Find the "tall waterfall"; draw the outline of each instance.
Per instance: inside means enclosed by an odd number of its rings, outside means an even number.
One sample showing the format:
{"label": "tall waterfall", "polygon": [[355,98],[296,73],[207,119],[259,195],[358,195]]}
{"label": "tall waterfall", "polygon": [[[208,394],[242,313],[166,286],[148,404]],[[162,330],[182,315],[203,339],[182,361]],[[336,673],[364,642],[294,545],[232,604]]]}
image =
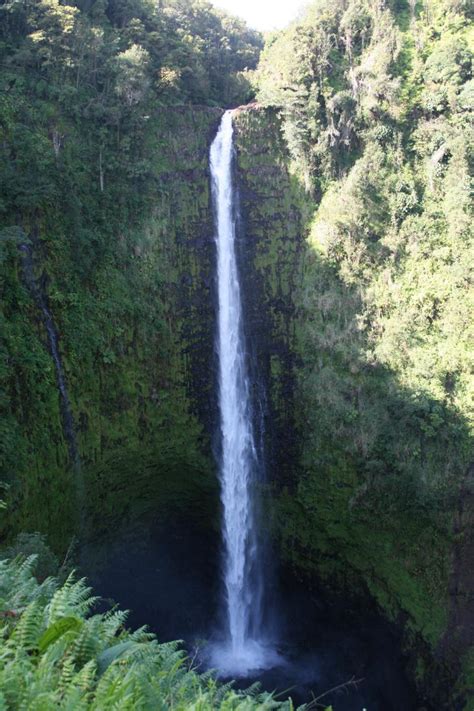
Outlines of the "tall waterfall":
{"label": "tall waterfall", "polygon": [[237,675],[265,665],[266,653],[262,645],[261,600],[263,569],[255,517],[255,488],[257,472],[257,456],[252,423],[239,278],[235,246],[235,204],[232,177],[233,142],[232,112],[228,111],[224,115],[219,129],[210,151],[210,163],[216,231],[218,295],[218,326],[217,345],[219,365],[219,399],[221,450],[219,466],[223,517],[225,607],[227,624],[225,644],[213,653],[214,664],[220,669]]}

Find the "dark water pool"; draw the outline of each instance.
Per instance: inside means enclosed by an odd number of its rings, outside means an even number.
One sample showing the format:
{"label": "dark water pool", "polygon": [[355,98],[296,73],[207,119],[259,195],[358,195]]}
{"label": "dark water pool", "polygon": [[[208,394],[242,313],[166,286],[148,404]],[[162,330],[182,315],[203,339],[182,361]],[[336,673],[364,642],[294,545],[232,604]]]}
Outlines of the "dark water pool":
{"label": "dark water pool", "polygon": [[[405,673],[406,660],[401,652],[399,640],[394,630],[372,610],[337,601],[325,599],[298,581],[287,571],[281,571],[275,584],[275,597],[279,599],[278,630],[278,650],[283,662],[276,667],[249,678],[237,680],[236,685],[242,689],[258,679],[265,690],[274,690],[301,703],[319,697],[323,707],[332,704],[334,711],[412,711],[422,708]],[[129,621],[131,628],[147,624],[162,642],[182,638],[191,653],[198,649],[206,650],[206,642],[215,632],[216,614],[219,604],[219,544],[217,535],[190,520],[180,519],[173,522],[157,520],[146,526],[132,526],[107,539],[91,540],[80,549],[81,572],[89,578],[97,594],[131,610]],[[341,687],[332,693],[325,693],[335,687]]]}

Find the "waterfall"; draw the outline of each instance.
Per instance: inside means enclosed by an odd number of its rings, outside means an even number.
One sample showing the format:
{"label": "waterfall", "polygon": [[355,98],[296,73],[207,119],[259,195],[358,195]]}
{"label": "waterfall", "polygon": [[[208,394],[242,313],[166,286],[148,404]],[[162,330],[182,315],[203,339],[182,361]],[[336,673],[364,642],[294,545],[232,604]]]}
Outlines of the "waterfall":
{"label": "waterfall", "polygon": [[32,235],[30,241],[20,244],[23,266],[23,274],[27,288],[40,311],[47,336],[50,354],[54,364],[57,384],[60,400],[60,409],[64,435],[67,444],[69,456],[72,466],[77,472],[80,468],[80,462],[76,439],[74,423],[66,382],[65,376],[59,349],[58,336],[52,315],[47,305],[47,301],[42,288],[35,277],[33,255],[33,246],[36,240],[36,235]]}
{"label": "waterfall", "polygon": [[252,423],[248,374],[245,349],[243,316],[235,244],[235,203],[232,179],[233,145],[232,112],[227,111],[224,115],[216,137],[211,146],[210,159],[217,253],[218,308],[217,349],[219,365],[220,456],[219,467],[223,521],[224,562],[223,567],[226,621],[225,642],[213,651],[213,663],[222,671],[237,674],[265,666],[268,653],[263,643],[261,600],[263,585],[263,564],[255,513],[256,479],[258,474],[257,457]]}

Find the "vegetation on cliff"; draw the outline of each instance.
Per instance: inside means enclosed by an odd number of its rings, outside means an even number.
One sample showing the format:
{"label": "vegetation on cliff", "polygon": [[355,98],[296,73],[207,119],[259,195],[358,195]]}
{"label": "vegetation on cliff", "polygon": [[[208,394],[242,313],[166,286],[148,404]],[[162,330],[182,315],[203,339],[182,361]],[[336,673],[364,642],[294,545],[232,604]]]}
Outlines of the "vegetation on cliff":
{"label": "vegetation on cliff", "polygon": [[308,224],[308,240],[302,266],[304,274],[297,312],[300,411],[299,432],[303,442],[302,464],[296,487],[281,497],[283,541],[289,558],[304,569],[312,569],[351,588],[362,583],[392,617],[408,613],[408,627],[444,654],[449,647],[454,667],[471,643],[461,629],[470,622],[469,583],[457,570],[459,558],[467,560],[472,541],[471,514],[458,504],[472,488],[472,426],[474,422],[472,364],[473,323],[471,190],[473,134],[472,17],[468,4],[455,0],[408,2],[337,1],[312,3],[298,22],[268,40],[257,72],[260,103],[279,111],[295,175],[311,196],[316,209]]}
{"label": "vegetation on cliff", "polygon": [[[222,111],[211,107],[246,100],[249,90],[245,70],[255,67],[261,44],[260,35],[204,2],[152,2],[146,0],[78,2],[8,0],[0,3],[0,139],[1,399],[0,471],[8,485],[9,511],[4,518],[6,531],[41,530],[50,534],[55,545],[64,548],[77,525],[77,492],[83,485],[70,473],[70,450],[77,450],[88,500],[95,501],[97,476],[88,477],[90,466],[112,457],[114,469],[124,469],[120,459],[134,460],[134,473],[149,467],[151,443],[155,462],[164,455],[164,469],[204,466],[199,441],[203,429],[192,416],[199,407],[191,401],[193,389],[210,387],[196,375],[196,360],[211,348],[210,300],[205,287],[205,250],[197,244],[210,229],[206,146]],[[57,376],[43,310],[49,309],[72,411],[76,442],[71,445],[58,395]],[[25,282],[25,254],[31,256],[33,288]],[[202,273],[203,279],[189,284],[186,275]],[[197,354],[199,338],[208,344]]]}
{"label": "vegetation on cliff", "polygon": [[[207,166],[208,143],[224,108],[253,98],[250,79],[257,82],[259,103],[269,110],[243,112],[236,122],[242,206],[254,243],[246,247],[249,313],[253,312],[257,355],[265,360],[270,412],[286,458],[275,462],[277,529],[286,559],[338,589],[367,592],[391,618],[402,621],[419,653],[417,673],[447,709],[473,689],[472,638],[464,631],[474,617],[472,580],[474,473],[471,463],[473,418],[471,173],[473,140],[472,13],[464,0],[325,0],[311,3],[301,18],[285,31],[269,36],[255,75],[262,37],[201,0],[82,0],[77,2],[0,0],[0,408],[0,471],[8,506],[1,533],[41,530],[58,551],[66,549],[78,523],[78,500],[52,358],[38,293],[54,321],[74,420],[88,522],[118,521],[129,513],[133,496],[156,510],[177,499],[195,509],[206,499],[205,520],[213,520],[212,466],[209,459],[212,339],[212,235]],[[68,702],[72,708],[106,708],[100,694],[131,694],[131,705],[148,693],[157,705],[238,708],[252,702],[188,671],[174,647],[162,647],[143,633],[126,633],[120,614],[86,616],[87,596],[83,584],[34,583],[28,564],[2,563],[2,629],[6,650],[1,660],[6,708],[25,707],[25,678],[44,696],[44,706]],[[426,649],[448,666],[459,685],[443,699],[422,660]],[[31,255],[35,289],[28,288],[22,249]],[[65,605],[61,620],[49,617],[56,596]],[[114,663],[99,673],[103,657]],[[113,685],[124,674],[129,686]],[[287,152],[280,143],[278,115]]]}

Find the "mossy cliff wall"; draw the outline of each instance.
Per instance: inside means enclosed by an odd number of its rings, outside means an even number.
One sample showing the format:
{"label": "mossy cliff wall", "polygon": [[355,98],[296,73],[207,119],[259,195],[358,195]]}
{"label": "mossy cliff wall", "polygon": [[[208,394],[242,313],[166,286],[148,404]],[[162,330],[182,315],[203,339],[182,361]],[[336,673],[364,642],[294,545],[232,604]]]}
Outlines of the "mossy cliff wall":
{"label": "mossy cliff wall", "polygon": [[[266,436],[270,451],[269,478],[274,485],[275,531],[283,559],[315,589],[331,595],[341,594],[374,604],[403,630],[412,672],[428,702],[449,710],[469,697],[469,650],[472,646],[472,584],[462,572],[472,551],[472,475],[469,468],[469,430],[459,411],[421,389],[409,389],[395,369],[384,366],[373,356],[374,340],[364,314],[364,282],[351,284],[312,239],[312,214],[318,207],[295,177],[281,135],[281,126],[273,111],[255,107],[239,112],[235,120],[243,235],[241,253],[247,316],[268,398]],[[377,271],[364,275],[376,281]]]}
{"label": "mossy cliff wall", "polygon": [[[157,111],[140,132],[131,160],[129,145],[104,148],[92,136],[85,156],[85,136],[74,135],[74,126],[65,127],[64,145],[55,159],[52,143],[44,149],[50,163],[40,168],[54,181],[54,200],[34,213],[18,210],[10,215],[10,239],[5,239],[1,262],[4,338],[2,474],[9,483],[4,535],[23,530],[45,532],[56,549],[65,547],[79,524],[101,525],[142,514],[162,499],[166,481],[183,480],[191,498],[197,480],[209,492],[212,488],[212,463],[209,456],[212,405],[213,303],[212,296],[214,249],[208,173],[208,150],[222,111],[204,108],[168,108]],[[54,322],[74,423],[80,467],[72,467],[61,414],[55,369],[41,310],[26,282],[20,244],[27,244],[33,259],[34,278]]]}
{"label": "mossy cliff wall", "polygon": [[242,295],[246,331],[254,374],[257,429],[261,429],[264,442],[268,480],[272,485],[291,486],[299,444],[295,429],[295,404],[296,314],[304,245],[305,194],[289,171],[287,151],[280,132],[280,124],[275,112],[250,108],[237,111],[234,118],[236,151],[236,180],[240,219],[237,231],[237,247],[241,270]]}
{"label": "mossy cliff wall", "polygon": [[[222,111],[194,108],[159,109],[122,133],[87,132],[71,123],[61,123],[62,142],[57,152],[49,124],[38,126],[27,157],[13,151],[20,177],[26,169],[38,195],[28,194],[27,210],[20,186],[7,207],[0,252],[2,310],[2,475],[9,483],[4,535],[23,530],[45,532],[56,549],[65,549],[79,525],[95,531],[179,505],[208,521],[215,515],[216,490],[210,443],[216,420],[214,378],[214,247],[207,153]],[[249,108],[235,114],[236,172],[240,204],[238,248],[248,340],[257,377],[254,401],[263,407],[255,416],[266,447],[268,475],[274,502],[274,529],[283,560],[309,581],[332,593],[351,593],[373,603],[404,628],[422,688],[430,690],[441,708],[452,708],[457,694],[469,694],[468,651],[472,644],[472,582],[466,572],[472,557],[472,469],[468,467],[467,426],[457,410],[433,395],[406,385],[394,368],[384,365],[366,331],[371,314],[363,311],[363,293],[308,236],[315,205],[295,177],[274,111]],[[72,467],[45,318],[25,273],[24,246],[31,252],[33,279],[53,321],[73,419],[80,466]],[[440,679],[458,674],[458,688],[439,696]]]}

